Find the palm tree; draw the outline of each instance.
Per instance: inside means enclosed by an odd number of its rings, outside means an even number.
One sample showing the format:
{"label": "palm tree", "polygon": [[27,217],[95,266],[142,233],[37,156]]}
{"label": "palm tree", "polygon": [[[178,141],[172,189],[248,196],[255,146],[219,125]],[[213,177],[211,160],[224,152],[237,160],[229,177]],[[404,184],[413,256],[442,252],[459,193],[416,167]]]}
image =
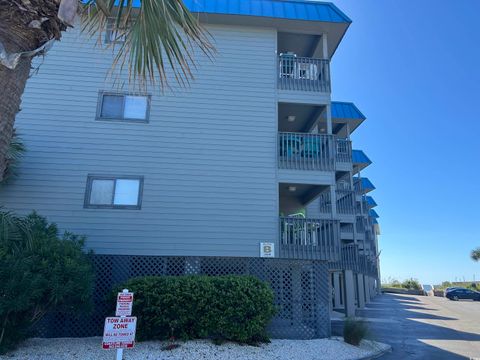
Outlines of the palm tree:
{"label": "palm tree", "polygon": [[60,39],[63,32],[73,25],[76,14],[80,13],[83,18],[83,29],[93,34],[105,29],[107,25],[111,26],[114,34],[125,38],[117,53],[114,64],[127,65],[131,82],[142,83],[149,82],[154,83],[156,78],[160,80],[160,86],[164,86],[167,81],[165,69],[169,65],[176,81],[184,85],[193,77],[191,70],[193,63],[192,52],[194,47],[198,47],[209,56],[213,50],[208,34],[193,15],[188,10],[181,0],[139,0],[126,0],[122,1],[110,0],[0,0],[0,84],[2,92],[0,96],[0,182],[4,176],[7,163],[7,154],[13,134],[15,117],[20,108],[21,97],[30,72],[32,58],[46,52],[53,42]]}
{"label": "palm tree", "polygon": [[480,261],[480,247],[477,248],[471,251],[471,256],[472,260],[476,261]]}
{"label": "palm tree", "polygon": [[20,137],[19,137],[14,129],[10,144],[6,156],[6,165],[2,180],[0,180],[0,184],[5,183],[9,179],[17,175],[17,166],[26,149]]}

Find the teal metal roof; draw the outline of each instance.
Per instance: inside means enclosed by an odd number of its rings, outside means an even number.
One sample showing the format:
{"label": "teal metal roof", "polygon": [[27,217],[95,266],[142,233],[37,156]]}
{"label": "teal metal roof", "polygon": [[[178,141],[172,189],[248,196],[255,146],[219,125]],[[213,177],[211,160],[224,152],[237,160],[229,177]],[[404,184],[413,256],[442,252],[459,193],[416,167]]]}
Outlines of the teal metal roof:
{"label": "teal metal roof", "polygon": [[374,199],[370,196],[366,196],[365,198],[366,202],[369,207],[376,207],[377,205],[377,204]]}
{"label": "teal metal roof", "polygon": [[354,104],[350,102],[343,102],[331,101],[331,110],[332,118],[337,119],[352,119],[365,120],[366,118]]}
{"label": "teal metal roof", "polygon": [[363,151],[359,150],[352,150],[352,159],[354,164],[366,164],[370,165],[372,162],[366,155]]}
{"label": "teal metal roof", "polygon": [[369,211],[369,216],[376,219],[377,218],[379,218],[379,216],[375,210],[371,209]]}
{"label": "teal metal roof", "polygon": [[352,23],[350,19],[332,3],[308,0],[184,0],[184,3],[191,12],[202,13],[251,16],[277,18],[295,20],[316,21],[339,23]]}

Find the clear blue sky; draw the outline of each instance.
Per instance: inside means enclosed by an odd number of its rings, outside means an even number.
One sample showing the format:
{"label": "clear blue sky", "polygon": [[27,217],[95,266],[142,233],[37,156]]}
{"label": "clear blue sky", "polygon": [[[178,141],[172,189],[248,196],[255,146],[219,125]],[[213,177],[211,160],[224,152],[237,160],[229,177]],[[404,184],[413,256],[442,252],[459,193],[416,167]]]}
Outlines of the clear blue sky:
{"label": "clear blue sky", "polygon": [[332,59],[333,99],[354,102],[368,118],[352,136],[355,148],[362,148],[374,163],[364,171],[378,189],[371,193],[379,205],[376,209],[380,216],[381,235],[380,239],[382,279],[393,277],[401,280],[414,276],[424,283],[437,283],[447,280],[480,278],[480,265],[468,259],[470,250],[480,244],[480,1],[476,0],[447,1],[443,0],[402,1],[392,0],[339,0],[333,2],[354,21]]}

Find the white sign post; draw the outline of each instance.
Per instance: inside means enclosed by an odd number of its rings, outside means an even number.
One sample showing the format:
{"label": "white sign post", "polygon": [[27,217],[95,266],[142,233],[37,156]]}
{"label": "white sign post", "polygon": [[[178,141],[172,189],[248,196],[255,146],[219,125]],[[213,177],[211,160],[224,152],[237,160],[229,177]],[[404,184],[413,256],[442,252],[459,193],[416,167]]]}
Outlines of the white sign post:
{"label": "white sign post", "polygon": [[123,360],[123,349],[134,348],[137,318],[130,316],[132,312],[133,298],[133,294],[126,289],[117,295],[116,317],[107,317],[105,321],[102,347],[107,350],[112,349],[116,349],[116,360]]}

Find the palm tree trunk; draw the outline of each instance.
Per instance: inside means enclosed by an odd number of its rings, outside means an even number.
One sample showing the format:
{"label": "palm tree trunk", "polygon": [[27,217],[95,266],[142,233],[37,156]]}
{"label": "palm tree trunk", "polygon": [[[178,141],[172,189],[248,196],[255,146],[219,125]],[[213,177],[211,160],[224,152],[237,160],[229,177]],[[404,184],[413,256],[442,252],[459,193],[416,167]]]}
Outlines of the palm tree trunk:
{"label": "palm tree trunk", "polygon": [[[0,41],[7,52],[12,54],[33,51],[51,39],[60,39],[61,33],[67,28],[57,16],[60,0],[34,0],[22,1],[0,0]],[[14,69],[10,69],[0,64],[0,182],[3,180],[7,163],[7,153],[12,136],[15,117],[19,110],[21,99],[30,70],[32,58],[24,55]]]}
{"label": "palm tree trunk", "polygon": [[16,115],[20,109],[21,97],[24,91],[25,85],[28,78],[31,66],[31,57],[24,57],[14,69],[9,69],[4,66],[0,65],[0,89],[1,93],[0,98],[0,183],[3,179],[7,164],[7,154],[13,134],[14,123]]}

